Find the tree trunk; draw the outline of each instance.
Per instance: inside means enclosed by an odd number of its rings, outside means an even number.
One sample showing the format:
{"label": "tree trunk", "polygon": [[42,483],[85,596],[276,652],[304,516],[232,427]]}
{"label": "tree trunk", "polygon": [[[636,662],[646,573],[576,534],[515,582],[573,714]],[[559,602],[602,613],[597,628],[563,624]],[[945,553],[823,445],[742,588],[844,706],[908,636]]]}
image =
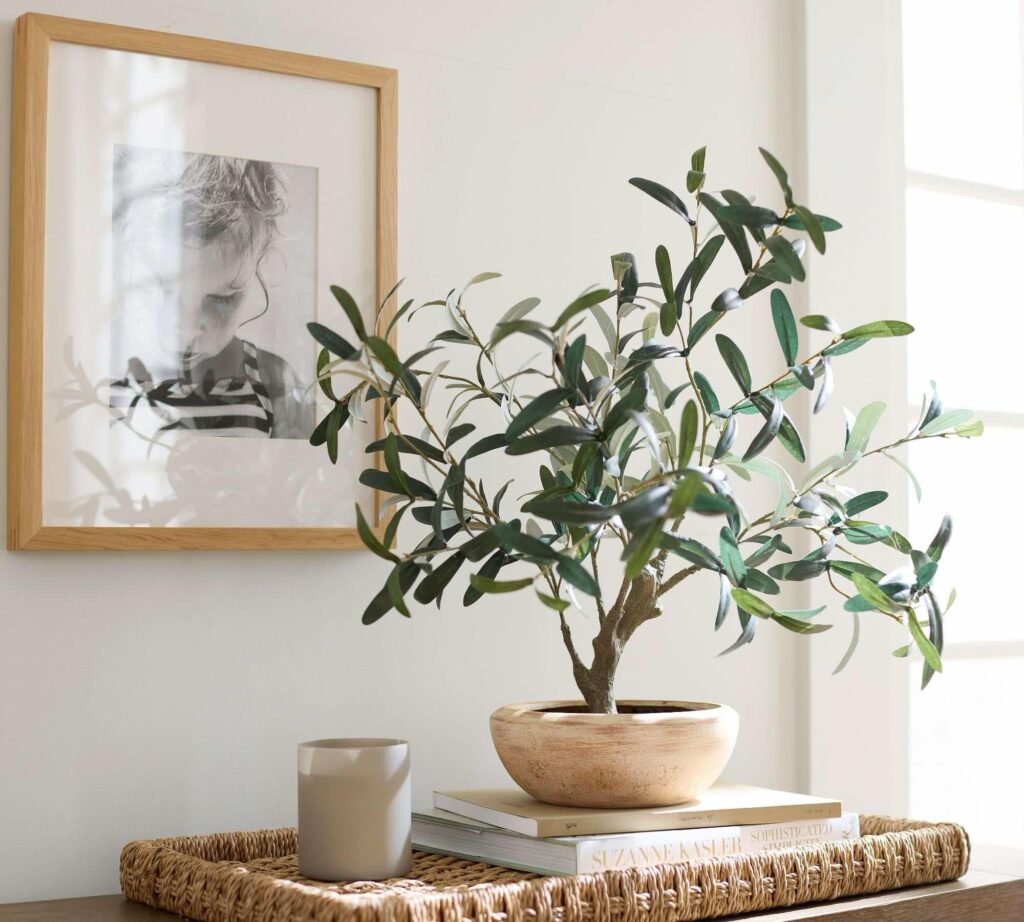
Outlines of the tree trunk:
{"label": "tree trunk", "polygon": [[660,583],[660,574],[648,566],[629,585],[622,602],[608,611],[593,642],[594,655],[590,668],[585,667],[575,656],[573,662],[575,680],[591,713],[617,714],[614,691],[615,677],[624,646],[640,624],[661,614],[661,605],[657,594]]}
{"label": "tree trunk", "polygon": [[578,686],[587,704],[589,712],[615,714],[617,710],[614,694],[614,684],[622,647],[614,637],[604,638],[599,634],[594,640],[594,657],[591,667],[583,672],[582,676],[576,676]]}

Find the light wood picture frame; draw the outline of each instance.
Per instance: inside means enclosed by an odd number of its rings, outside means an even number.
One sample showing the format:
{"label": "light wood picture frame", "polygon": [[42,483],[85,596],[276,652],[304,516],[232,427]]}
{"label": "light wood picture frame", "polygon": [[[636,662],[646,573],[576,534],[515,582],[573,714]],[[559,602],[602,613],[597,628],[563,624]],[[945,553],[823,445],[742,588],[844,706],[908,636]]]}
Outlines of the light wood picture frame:
{"label": "light wood picture frame", "polygon": [[[372,240],[364,244],[375,266],[363,308],[373,297],[379,306],[397,279],[397,70],[186,36],[28,13],[17,20],[14,43],[10,233],[8,427],[8,548],[12,550],[318,549],[362,547],[353,522],[337,526],[289,521],[287,525],[241,524],[78,524],[49,521],[45,508],[44,411],[51,393],[44,378],[44,341],[48,356],[65,332],[46,323],[48,246],[61,229],[47,222],[48,207],[68,197],[56,174],[48,176],[48,161],[61,153],[48,148],[48,126],[53,133],[54,49],[98,49],[105,54],[127,53],[136,65],[149,55],[158,66],[217,67],[216,74],[244,88],[247,75],[270,74],[286,79],[280,94],[294,93],[297,110],[305,107],[303,93],[319,98],[341,85],[371,90],[374,109],[367,124],[375,126],[374,151],[362,157],[375,174],[363,214],[372,214]],[[322,245],[323,210],[332,207],[313,186],[315,246]],[[344,278],[327,277],[322,267],[316,281],[315,310],[330,282],[346,283]],[[382,401],[373,402],[377,417],[366,428],[368,436],[383,433]],[[364,509],[373,508],[378,531],[385,523],[379,500],[366,493]],[[48,183],[58,183],[54,199],[48,203]],[[227,444],[230,439],[197,439],[193,442]],[[241,156],[263,161],[264,154],[243,152]],[[393,304],[382,309],[384,323],[391,317]],[[254,104],[259,109],[268,104],[261,92]],[[304,443],[304,448],[320,457],[326,453]],[[316,392],[312,380],[302,393]],[[336,478],[345,476],[341,469],[329,471]],[[234,446],[257,439],[235,439]],[[308,338],[314,361],[316,345]],[[263,295],[271,302],[262,278]]]}

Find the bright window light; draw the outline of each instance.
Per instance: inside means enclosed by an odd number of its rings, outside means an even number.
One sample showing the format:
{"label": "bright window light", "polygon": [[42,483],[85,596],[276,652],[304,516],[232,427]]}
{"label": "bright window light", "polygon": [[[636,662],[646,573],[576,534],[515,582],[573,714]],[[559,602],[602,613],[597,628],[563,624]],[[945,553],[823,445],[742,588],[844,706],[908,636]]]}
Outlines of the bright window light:
{"label": "bright window light", "polygon": [[[1024,657],[962,659],[950,664],[946,674],[935,678],[923,695],[917,691],[919,675],[911,674],[911,741],[910,816],[931,821],[953,820],[966,826],[973,842],[1019,847],[1024,838],[1024,787],[1020,783],[1020,770],[1024,760],[1024,736],[1012,715],[1012,703],[1008,703],[1008,692],[1021,689],[1021,677],[1024,673]],[[985,760],[981,754],[999,752],[999,759]]]}
{"label": "bright window light", "polygon": [[[1004,502],[985,501],[994,494],[994,485],[1016,475],[1014,458],[1024,457],[1024,427],[1004,427],[989,425],[982,439],[945,439],[911,445],[908,457],[911,468],[918,472],[924,489],[920,505],[911,499],[910,532],[916,546],[926,545],[946,512],[953,516],[953,536],[943,556],[936,586],[938,600],[945,606],[950,590],[956,588],[956,602],[945,621],[945,639],[954,656],[956,644],[983,641],[1024,641],[1024,618],[1019,607],[1006,597],[1005,576],[1020,567],[1020,551],[1013,541],[1006,541],[1007,524],[1017,519]],[[934,687],[945,683],[947,676],[938,676],[923,694],[930,697]],[[963,663],[952,657],[949,672],[956,675]],[[1024,695],[1024,671],[1014,686]]]}
{"label": "bright window light", "polygon": [[903,56],[906,165],[908,169],[1019,190],[1024,180],[1024,147],[1022,143],[1021,28],[1019,0],[985,0],[969,4],[961,0],[903,0]]}
{"label": "bright window light", "polygon": [[[1021,344],[1024,340],[1024,295],[1017,279],[1024,249],[1024,210],[1018,205],[910,188],[906,199],[907,319],[918,329],[908,341],[910,398],[916,403],[930,376],[936,376],[940,390],[960,405],[977,410],[1024,412],[1019,386]],[[984,451],[984,442],[976,443]]]}

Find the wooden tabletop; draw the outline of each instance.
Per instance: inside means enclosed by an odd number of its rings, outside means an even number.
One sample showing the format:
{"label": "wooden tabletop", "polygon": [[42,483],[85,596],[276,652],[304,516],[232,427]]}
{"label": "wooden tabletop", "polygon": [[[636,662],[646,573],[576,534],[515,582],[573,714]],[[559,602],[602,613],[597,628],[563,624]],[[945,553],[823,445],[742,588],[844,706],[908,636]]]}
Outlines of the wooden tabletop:
{"label": "wooden tabletop", "polygon": [[[970,871],[958,881],[798,907],[730,917],[738,920],[776,922],[808,922],[813,919],[834,922],[1021,922],[1024,918],[1024,850],[986,847],[973,849]],[[176,916],[127,901],[119,895],[0,905],[0,922],[171,922]]]}

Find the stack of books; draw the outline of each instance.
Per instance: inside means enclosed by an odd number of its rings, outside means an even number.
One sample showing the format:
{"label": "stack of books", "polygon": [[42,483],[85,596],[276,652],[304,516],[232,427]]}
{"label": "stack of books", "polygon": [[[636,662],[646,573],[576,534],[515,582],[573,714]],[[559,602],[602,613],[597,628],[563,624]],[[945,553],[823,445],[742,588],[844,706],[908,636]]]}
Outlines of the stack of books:
{"label": "stack of books", "polygon": [[718,783],[694,801],[675,806],[645,809],[589,809],[557,806],[539,802],[516,788],[433,792],[433,808],[413,813],[412,835],[414,847],[425,851],[548,875],[567,875],[670,863],[846,839],[859,835],[858,815],[844,812],[839,801],[739,784]]}

